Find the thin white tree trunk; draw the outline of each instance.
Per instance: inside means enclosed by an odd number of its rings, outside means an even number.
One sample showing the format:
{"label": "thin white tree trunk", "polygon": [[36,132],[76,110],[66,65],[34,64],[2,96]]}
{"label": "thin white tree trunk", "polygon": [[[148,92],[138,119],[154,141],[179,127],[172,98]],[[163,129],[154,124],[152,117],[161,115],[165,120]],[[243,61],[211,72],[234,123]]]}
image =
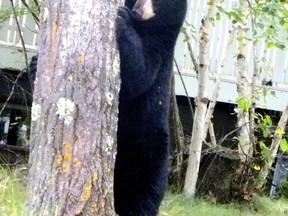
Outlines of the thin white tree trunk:
{"label": "thin white tree trunk", "polygon": [[[238,142],[239,140],[238,146],[238,150],[241,162],[241,163],[245,163],[248,159],[252,157],[253,149],[253,147],[251,150],[251,141],[250,136],[254,136],[251,133],[249,125],[250,118],[249,115],[249,110],[243,110],[239,108],[238,110],[237,117],[238,117],[237,122],[237,126],[240,127],[238,135]],[[238,51],[236,66],[236,70],[238,71],[237,86],[238,98],[243,98],[244,100],[248,100],[252,97],[250,97],[250,93],[248,87],[248,66],[246,58],[247,53],[246,46],[246,45],[240,42],[239,44]],[[238,37],[242,37],[243,29],[240,27],[238,27]]]}
{"label": "thin white tree trunk", "polygon": [[215,0],[209,7],[206,18],[203,20],[202,25],[200,29],[200,33],[199,50],[200,50],[199,57],[198,90],[198,94],[195,100],[196,106],[194,119],[193,124],[193,128],[190,147],[188,163],[185,179],[184,188],[184,192],[187,197],[194,197],[196,192],[196,185],[198,177],[200,163],[202,144],[205,138],[204,135],[204,125],[207,108],[208,100],[208,77],[209,79],[208,61],[209,59],[208,52],[210,44],[211,32],[213,28],[213,24],[209,20],[209,18],[213,18],[216,16],[217,10],[216,4],[220,1],[219,0]]}
{"label": "thin white tree trunk", "polygon": [[287,127],[288,117],[288,104],[285,109],[282,113],[281,117],[279,121],[275,132],[273,138],[270,149],[271,151],[271,155],[264,165],[259,174],[259,175],[256,187],[259,191],[265,182],[268,174],[271,168],[277,154],[279,148],[280,142],[282,139],[282,134],[276,131],[285,131],[286,125]]}
{"label": "thin white tree trunk", "polygon": [[207,132],[209,127],[210,127],[211,123],[209,124],[211,121],[214,111],[215,106],[217,102],[217,99],[219,95],[220,90],[220,86],[224,69],[224,65],[227,59],[227,57],[228,51],[234,39],[235,28],[233,30],[229,32],[229,36],[220,60],[219,68],[217,69],[217,73],[216,73],[214,89],[213,94],[209,103],[205,119],[204,130],[204,136],[207,136]]}

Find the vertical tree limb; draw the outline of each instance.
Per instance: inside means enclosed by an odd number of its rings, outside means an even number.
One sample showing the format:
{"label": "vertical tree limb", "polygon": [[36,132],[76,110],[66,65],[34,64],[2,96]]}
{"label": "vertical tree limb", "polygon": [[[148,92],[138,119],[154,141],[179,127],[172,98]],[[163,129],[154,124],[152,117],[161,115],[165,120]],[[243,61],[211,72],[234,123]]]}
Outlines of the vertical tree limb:
{"label": "vertical tree limb", "polygon": [[210,44],[211,32],[213,27],[213,23],[209,19],[215,17],[217,12],[217,6],[218,0],[214,0],[209,6],[206,18],[202,20],[202,24],[200,28],[200,32],[199,51],[200,49],[199,58],[198,89],[198,93],[195,99],[196,107],[195,112],[195,116],[193,122],[193,127],[190,147],[189,154],[188,165],[185,178],[184,192],[187,197],[194,197],[196,192],[196,185],[198,177],[200,162],[202,146],[204,139],[204,127],[205,117],[207,109],[208,97],[207,95],[208,91],[208,80],[209,76],[208,65],[208,58],[209,60],[208,52]]}
{"label": "vertical tree limb", "polygon": [[282,139],[282,134],[277,131],[285,131],[286,125],[287,127],[288,117],[288,104],[285,109],[282,113],[281,117],[279,121],[275,132],[274,133],[273,138],[270,149],[271,151],[271,155],[265,163],[262,169],[261,169],[257,180],[256,189],[259,191],[263,186],[266,181],[266,179],[274,161],[277,155],[277,153],[279,149],[280,142]]}

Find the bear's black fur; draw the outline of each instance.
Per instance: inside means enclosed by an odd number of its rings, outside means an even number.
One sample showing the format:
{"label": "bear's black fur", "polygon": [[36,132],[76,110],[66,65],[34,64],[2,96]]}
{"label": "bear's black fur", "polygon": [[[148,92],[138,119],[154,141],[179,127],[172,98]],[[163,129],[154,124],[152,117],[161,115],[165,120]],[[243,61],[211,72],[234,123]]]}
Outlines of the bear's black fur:
{"label": "bear's black fur", "polygon": [[37,67],[38,59],[38,54],[34,56],[33,55],[29,64],[29,67],[27,71],[28,72],[28,76],[31,88],[31,91],[33,95],[34,89],[34,82],[36,78]]}
{"label": "bear's black fur", "polygon": [[[121,86],[119,102],[119,114],[117,138],[117,152],[115,168],[114,184],[115,212],[121,216],[153,216],[157,215],[158,210],[166,189],[168,170],[168,166],[169,118],[170,96],[170,83],[172,72],[174,46],[186,13],[186,0],[152,0],[155,16],[146,20],[141,20],[136,13],[136,0],[125,0],[125,7],[119,7],[118,14],[116,21],[116,28],[117,42],[120,55],[121,79]],[[138,6],[140,1],[148,1],[146,0],[138,0]]]}

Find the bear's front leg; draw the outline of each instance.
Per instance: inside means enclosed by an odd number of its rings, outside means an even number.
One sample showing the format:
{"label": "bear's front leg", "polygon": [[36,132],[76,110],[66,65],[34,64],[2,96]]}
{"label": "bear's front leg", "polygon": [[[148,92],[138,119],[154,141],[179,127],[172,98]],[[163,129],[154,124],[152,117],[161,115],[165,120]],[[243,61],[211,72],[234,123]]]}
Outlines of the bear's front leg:
{"label": "bear's front leg", "polygon": [[118,8],[118,12],[116,20],[116,31],[117,39],[121,34],[122,33],[129,28],[133,28],[133,17],[132,13],[129,8],[128,8],[125,6],[121,6]]}

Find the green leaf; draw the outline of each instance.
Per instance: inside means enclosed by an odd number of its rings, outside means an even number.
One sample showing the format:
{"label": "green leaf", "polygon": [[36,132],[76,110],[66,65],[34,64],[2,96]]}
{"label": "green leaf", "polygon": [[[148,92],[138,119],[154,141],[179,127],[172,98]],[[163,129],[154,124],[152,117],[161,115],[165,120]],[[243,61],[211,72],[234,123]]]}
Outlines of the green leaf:
{"label": "green leaf", "polygon": [[282,139],[280,143],[280,149],[284,152],[288,153],[288,143],[286,139]]}
{"label": "green leaf", "polygon": [[255,164],[252,164],[252,168],[257,171],[259,171],[261,169],[259,165]]}
{"label": "green leaf", "polygon": [[262,157],[263,155],[264,159],[268,159],[271,158],[272,151],[268,148],[267,147],[265,148],[261,151],[262,153]]}
{"label": "green leaf", "polygon": [[270,131],[266,128],[268,127],[263,126],[262,129],[262,134],[264,138],[265,138],[269,137],[270,133]]}
{"label": "green leaf", "polygon": [[207,3],[209,7],[210,6],[213,6],[214,5],[214,1],[211,1]]}
{"label": "green leaf", "polygon": [[218,11],[221,13],[225,13],[224,9],[222,7],[218,6],[217,7]]}
{"label": "green leaf", "polygon": [[278,43],[276,43],[276,47],[282,50],[286,49],[285,48],[285,45]]}
{"label": "green leaf", "polygon": [[262,12],[268,12],[269,11],[269,7],[263,7],[262,10]]}
{"label": "green leaf", "polygon": [[264,86],[262,92],[264,97],[266,97],[268,92],[267,88],[265,87]]}
{"label": "green leaf", "polygon": [[274,91],[272,91],[270,92],[272,96],[276,97],[276,92]]}
{"label": "green leaf", "polygon": [[209,17],[208,20],[212,23],[216,22],[215,21],[213,17]]}
{"label": "green leaf", "polygon": [[243,31],[247,33],[247,31],[248,33],[250,29],[248,28],[242,28]]}
{"label": "green leaf", "polygon": [[267,43],[267,47],[270,48],[276,47],[276,44],[275,43],[270,41],[270,42]]}
{"label": "green leaf", "polygon": [[259,141],[259,147],[262,149],[267,148],[264,142],[263,141]]}
{"label": "green leaf", "polygon": [[221,18],[220,13],[217,13],[216,16],[216,20],[220,20]]}
{"label": "green leaf", "polygon": [[285,133],[286,132],[280,129],[278,129],[274,132],[279,135],[284,135]]}
{"label": "green leaf", "polygon": [[249,110],[251,106],[250,101],[247,99],[243,97],[239,97],[241,98],[237,98],[236,102],[240,108],[241,109],[245,112]]}
{"label": "green leaf", "polygon": [[272,124],[272,120],[270,116],[269,115],[265,115],[263,123],[267,126],[271,126]]}
{"label": "green leaf", "polygon": [[288,28],[288,22],[284,22],[286,23],[283,23],[283,25],[287,30]]}
{"label": "green leaf", "polygon": [[244,37],[239,37],[236,39],[240,42],[242,42],[244,39]]}

